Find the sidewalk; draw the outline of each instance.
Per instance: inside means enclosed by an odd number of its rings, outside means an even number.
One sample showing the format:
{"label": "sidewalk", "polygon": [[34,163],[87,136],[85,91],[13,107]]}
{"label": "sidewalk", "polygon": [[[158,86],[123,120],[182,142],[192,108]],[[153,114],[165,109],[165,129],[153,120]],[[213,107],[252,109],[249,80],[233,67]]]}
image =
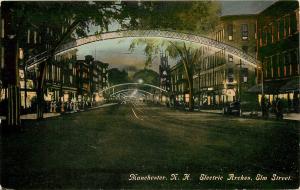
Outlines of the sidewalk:
{"label": "sidewalk", "polygon": [[[20,115],[20,119],[23,120],[35,120],[37,119],[37,115],[35,113],[33,114]],[[61,115],[63,115],[60,113],[44,113],[43,116],[43,118],[57,117]],[[86,109],[89,110],[97,109],[99,108],[106,107],[118,104],[116,103],[108,103],[110,104],[105,104],[98,106]],[[1,120],[5,120],[7,118],[4,116],[0,116],[0,122],[1,124]],[[63,114],[66,114],[77,113],[74,111],[70,111],[72,112],[64,112]],[[79,111],[83,111],[85,110],[81,110]]]}
{"label": "sidewalk", "polygon": [[[289,120],[300,121],[300,113],[286,113],[283,115],[283,119],[285,120]],[[242,112],[242,115],[246,117],[256,117],[260,118],[262,117],[262,113],[260,111],[258,112]],[[223,114],[223,110],[200,110],[200,112],[206,113]],[[271,114],[270,113],[269,118],[274,118],[275,120],[276,116],[273,114]]]}

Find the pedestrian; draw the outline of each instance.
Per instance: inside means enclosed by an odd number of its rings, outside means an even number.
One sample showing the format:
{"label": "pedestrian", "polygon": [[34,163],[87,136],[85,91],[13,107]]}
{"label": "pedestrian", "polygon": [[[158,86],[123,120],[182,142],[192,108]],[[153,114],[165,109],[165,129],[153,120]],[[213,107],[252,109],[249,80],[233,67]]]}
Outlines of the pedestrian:
{"label": "pedestrian", "polygon": [[277,98],[276,101],[276,118],[279,119],[283,119],[283,104],[280,98]]}
{"label": "pedestrian", "polygon": [[266,108],[266,118],[270,117],[269,116],[269,111],[271,107],[270,101],[268,100],[267,99]]}
{"label": "pedestrian", "polygon": [[263,118],[266,117],[266,103],[265,98],[263,95],[261,98],[261,104],[262,116]]}

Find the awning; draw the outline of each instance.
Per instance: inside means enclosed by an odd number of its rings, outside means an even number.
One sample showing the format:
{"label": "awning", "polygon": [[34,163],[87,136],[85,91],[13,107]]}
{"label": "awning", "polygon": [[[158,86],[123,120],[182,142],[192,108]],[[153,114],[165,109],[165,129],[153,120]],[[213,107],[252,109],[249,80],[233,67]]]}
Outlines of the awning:
{"label": "awning", "polygon": [[[284,81],[271,81],[269,82],[264,82],[263,86],[264,90],[263,88],[264,93],[271,94],[275,94],[280,92],[280,88],[283,84],[284,86]],[[248,89],[248,92],[255,93],[261,93],[262,91],[262,84],[258,84],[253,86]]]}
{"label": "awning", "polygon": [[[299,80],[298,76],[297,78],[291,79],[287,81],[288,80],[280,81],[269,81],[264,83],[264,93],[270,94],[274,94],[287,92],[292,91],[299,91],[300,87]],[[255,93],[260,93],[262,92],[262,88],[261,84],[257,84],[248,89],[248,92]]]}
{"label": "awning", "polygon": [[300,91],[300,77],[297,77],[289,81],[284,85],[281,88],[280,86],[280,91],[283,92],[296,91]]}

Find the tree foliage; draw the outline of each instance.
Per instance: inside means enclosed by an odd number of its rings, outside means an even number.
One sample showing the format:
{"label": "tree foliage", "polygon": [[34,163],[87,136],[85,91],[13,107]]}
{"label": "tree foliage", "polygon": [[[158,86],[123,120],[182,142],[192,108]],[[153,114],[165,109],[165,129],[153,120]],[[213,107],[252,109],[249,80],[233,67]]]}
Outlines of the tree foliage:
{"label": "tree foliage", "polygon": [[109,82],[111,86],[118,84],[129,82],[129,78],[128,73],[124,70],[121,71],[117,68],[113,68],[108,70],[108,74]]}
{"label": "tree foliage", "polygon": [[141,29],[160,29],[185,31],[201,33],[207,33],[211,31],[219,20],[220,8],[220,4],[216,1],[157,1],[143,2],[143,1],[136,7],[131,7],[131,11],[133,11],[134,15],[138,15],[137,19],[135,24]]}
{"label": "tree foliage", "polygon": [[141,70],[137,72],[133,75],[133,82],[139,82],[140,79],[142,79],[143,83],[149,84],[157,86],[159,86],[159,74],[156,72],[152,70],[148,69],[145,69]]}

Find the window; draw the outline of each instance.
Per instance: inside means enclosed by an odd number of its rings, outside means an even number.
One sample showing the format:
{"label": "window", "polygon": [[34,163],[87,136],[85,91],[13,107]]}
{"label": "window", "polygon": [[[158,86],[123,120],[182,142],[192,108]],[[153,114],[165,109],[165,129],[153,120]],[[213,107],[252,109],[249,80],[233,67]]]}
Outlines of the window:
{"label": "window", "polygon": [[233,40],[233,24],[229,24],[227,27],[228,39],[229,41]]}
{"label": "window", "polygon": [[271,43],[274,43],[274,24],[272,23],[270,23],[270,35]]}
{"label": "window", "polygon": [[271,69],[271,72],[270,70],[271,74],[270,72],[272,79],[274,76],[274,67],[276,67],[277,63],[277,55],[273,55],[275,56],[271,56],[271,67],[270,65]]}
{"label": "window", "polygon": [[263,62],[264,72],[265,70],[264,74],[264,77],[267,78],[268,78],[269,71],[270,69],[269,58],[265,58]]}
{"label": "window", "polygon": [[273,41],[271,42],[275,43],[277,40],[277,30],[278,26],[277,28],[277,22],[274,22],[272,26],[272,39]]}
{"label": "window", "polygon": [[297,75],[299,71],[298,68],[299,62],[298,64],[299,60],[298,60],[299,58],[298,53],[298,49],[294,49],[296,50],[291,51],[291,63],[292,67],[291,72],[292,75]]}
{"label": "window", "polygon": [[267,45],[268,41],[268,28],[266,27],[265,26],[263,32],[262,37],[262,41],[263,45]]}
{"label": "window", "polygon": [[283,18],[282,17],[279,21],[279,39],[283,39],[285,36],[285,22]]}
{"label": "window", "polygon": [[297,19],[297,13],[295,12],[294,11],[291,15],[290,20],[291,18],[290,22],[291,34],[293,34],[297,33],[297,24],[298,26]]}
{"label": "window", "polygon": [[242,68],[240,81],[244,82],[245,84],[248,80],[248,68]]}
{"label": "window", "polygon": [[247,40],[248,38],[248,25],[246,24],[242,24],[241,27],[241,34],[242,40]]}
{"label": "window", "polygon": [[284,16],[282,20],[283,20],[283,28],[284,26],[283,30],[284,34],[284,38],[285,38],[290,35],[290,17],[291,16],[287,15],[285,16]]}
{"label": "window", "polygon": [[233,62],[233,56],[232,55],[228,55],[228,60],[229,62]]}
{"label": "window", "polygon": [[277,41],[281,40],[280,39],[280,20],[281,19],[277,20]]}

